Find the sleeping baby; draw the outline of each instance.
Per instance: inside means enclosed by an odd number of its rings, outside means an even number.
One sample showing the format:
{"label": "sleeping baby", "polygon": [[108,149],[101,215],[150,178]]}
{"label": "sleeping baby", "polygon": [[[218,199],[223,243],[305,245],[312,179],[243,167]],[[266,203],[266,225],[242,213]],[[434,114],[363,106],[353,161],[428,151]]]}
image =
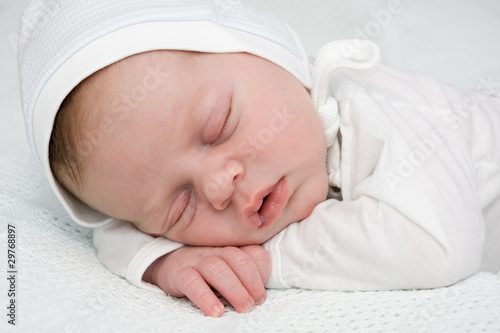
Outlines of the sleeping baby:
{"label": "sleeping baby", "polygon": [[76,223],[94,228],[94,242],[99,259],[109,269],[139,287],[191,299],[207,316],[221,316],[225,309],[215,292],[219,293],[240,313],[265,302],[267,288],[305,288],[339,290],[372,290],[432,288],[450,285],[480,270],[500,271],[500,150],[496,149],[500,119],[500,97],[494,93],[468,92],[444,84],[427,75],[381,65],[378,46],[363,40],[334,41],[322,47],[313,59],[307,56],[297,36],[284,22],[241,1],[131,1],[102,0],[72,3],[50,1],[31,3],[24,12],[19,43],[20,76],[28,136],[55,193]]}

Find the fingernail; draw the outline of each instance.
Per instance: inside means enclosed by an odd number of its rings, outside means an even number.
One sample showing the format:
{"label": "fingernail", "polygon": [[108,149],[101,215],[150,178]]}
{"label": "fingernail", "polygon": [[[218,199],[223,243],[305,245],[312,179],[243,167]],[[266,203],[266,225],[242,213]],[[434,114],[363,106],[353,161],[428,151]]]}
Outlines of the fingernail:
{"label": "fingernail", "polygon": [[224,310],[224,307],[220,305],[217,305],[217,304],[213,306],[213,316],[217,317],[221,316]]}
{"label": "fingernail", "polygon": [[247,299],[243,304],[243,312],[248,312],[252,309],[253,305],[253,300],[249,299]]}
{"label": "fingernail", "polygon": [[265,301],[266,298],[263,296],[261,297],[259,297],[255,302],[256,305],[262,305]]}

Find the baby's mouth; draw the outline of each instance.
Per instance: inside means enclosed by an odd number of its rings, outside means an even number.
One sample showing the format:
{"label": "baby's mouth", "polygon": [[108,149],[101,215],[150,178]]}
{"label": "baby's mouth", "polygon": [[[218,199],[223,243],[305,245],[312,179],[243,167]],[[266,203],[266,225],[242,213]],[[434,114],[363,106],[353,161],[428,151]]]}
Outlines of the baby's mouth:
{"label": "baby's mouth", "polygon": [[264,205],[266,200],[268,197],[268,195],[267,195],[262,199],[262,203],[258,211],[257,211],[259,214],[260,217],[261,211]]}
{"label": "baby's mouth", "polygon": [[287,201],[288,191],[288,187],[285,178],[281,178],[275,185],[266,191],[263,192],[262,198],[258,204],[254,205],[254,209],[250,209],[248,213],[246,214],[250,223],[259,227],[272,223],[281,213]]}

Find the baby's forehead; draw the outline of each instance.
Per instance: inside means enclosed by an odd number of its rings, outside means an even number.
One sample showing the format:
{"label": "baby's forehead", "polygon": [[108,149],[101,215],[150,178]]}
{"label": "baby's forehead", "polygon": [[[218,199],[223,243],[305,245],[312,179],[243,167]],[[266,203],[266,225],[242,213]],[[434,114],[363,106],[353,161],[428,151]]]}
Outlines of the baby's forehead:
{"label": "baby's forehead", "polygon": [[[81,84],[79,91],[85,104],[90,105],[90,110],[99,121],[105,114],[122,113],[124,108],[133,109],[138,109],[140,105],[145,105],[159,95],[171,96],[174,101],[181,103],[186,91],[190,91],[199,86],[199,96],[207,96],[211,99],[216,99],[216,95],[225,93],[219,86],[226,86],[225,81],[233,81],[235,77],[249,77],[248,73],[260,78],[271,75],[278,80],[298,80],[281,67],[261,57],[247,53],[206,53],[186,51],[164,50],[159,50],[135,54],[120,60],[94,73]],[[211,89],[204,89],[209,85]],[[266,83],[264,79],[262,84]]]}
{"label": "baby's forehead", "polygon": [[102,89],[109,90],[115,90],[119,87],[128,88],[132,92],[136,91],[137,95],[142,88],[136,85],[146,86],[142,89],[147,89],[150,84],[149,79],[159,81],[160,77],[186,66],[198,53],[196,52],[169,50],[155,50],[131,55],[125,58],[119,60],[99,70],[91,75],[94,79],[93,86],[99,86],[99,83],[104,83],[106,86],[101,86],[97,92],[102,92]]}
{"label": "baby's forehead", "polygon": [[132,55],[111,64],[97,71],[88,77],[77,86],[78,92],[82,94],[84,98],[92,101],[96,104],[105,104],[112,103],[114,95],[121,95],[123,98],[135,92],[138,96],[141,92],[140,86],[141,80],[147,74],[152,72],[147,70],[158,62],[158,55],[154,56],[153,52],[146,52]]}
{"label": "baby's forehead", "polygon": [[[80,123],[84,131],[98,131],[108,123],[126,120],[126,116],[132,111],[138,110],[140,106],[146,103],[157,92],[159,87],[166,82],[166,77],[174,72],[190,60],[196,53],[192,52],[164,50],[159,50],[140,53],[129,56],[113,63],[97,71],[82,81],[73,91],[75,107],[78,111]],[[163,92],[167,88],[162,86]],[[183,68],[184,73],[187,68]]]}

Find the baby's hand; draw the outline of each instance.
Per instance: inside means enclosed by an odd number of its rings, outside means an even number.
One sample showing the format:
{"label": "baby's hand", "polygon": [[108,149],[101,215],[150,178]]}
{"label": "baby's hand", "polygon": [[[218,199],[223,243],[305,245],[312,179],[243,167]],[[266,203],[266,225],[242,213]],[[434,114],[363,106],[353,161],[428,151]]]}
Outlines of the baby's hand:
{"label": "baby's hand", "polygon": [[211,287],[218,291],[238,312],[249,312],[253,306],[262,304],[267,296],[264,285],[270,274],[270,259],[268,254],[261,246],[255,245],[241,247],[192,247],[186,246],[172,252],[158,259],[149,267],[144,275],[144,280],[158,286],[168,294],[177,297],[187,297],[192,301],[206,314],[213,317],[222,316],[225,307],[214,293]]}

